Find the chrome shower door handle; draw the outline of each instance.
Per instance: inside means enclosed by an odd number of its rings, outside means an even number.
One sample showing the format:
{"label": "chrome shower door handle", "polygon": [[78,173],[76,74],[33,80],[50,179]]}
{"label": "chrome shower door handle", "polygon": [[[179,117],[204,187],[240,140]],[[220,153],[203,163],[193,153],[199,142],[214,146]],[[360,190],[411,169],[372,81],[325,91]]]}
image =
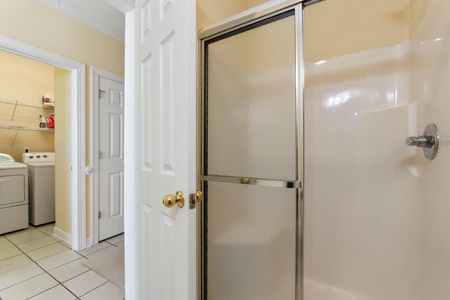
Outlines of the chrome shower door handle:
{"label": "chrome shower door handle", "polygon": [[406,144],[409,146],[413,146],[422,147],[425,155],[427,159],[432,160],[436,157],[439,147],[439,143],[440,139],[438,129],[434,123],[430,123],[425,128],[423,136],[414,136],[406,138]]}

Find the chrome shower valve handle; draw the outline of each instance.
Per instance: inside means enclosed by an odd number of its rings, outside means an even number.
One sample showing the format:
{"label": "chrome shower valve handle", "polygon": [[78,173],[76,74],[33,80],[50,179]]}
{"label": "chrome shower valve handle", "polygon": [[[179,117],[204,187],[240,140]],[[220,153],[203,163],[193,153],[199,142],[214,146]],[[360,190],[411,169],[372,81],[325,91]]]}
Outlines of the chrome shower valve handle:
{"label": "chrome shower valve handle", "polygon": [[440,138],[437,126],[433,123],[429,123],[425,128],[423,136],[414,136],[406,138],[406,144],[409,146],[413,146],[422,147],[425,155],[427,159],[432,160],[436,157],[439,147],[440,142]]}
{"label": "chrome shower valve handle", "polygon": [[433,137],[429,136],[416,136],[418,137],[411,136],[413,137],[408,137],[406,140],[406,144],[409,146],[425,147],[429,148],[433,146],[435,144],[435,140]]}

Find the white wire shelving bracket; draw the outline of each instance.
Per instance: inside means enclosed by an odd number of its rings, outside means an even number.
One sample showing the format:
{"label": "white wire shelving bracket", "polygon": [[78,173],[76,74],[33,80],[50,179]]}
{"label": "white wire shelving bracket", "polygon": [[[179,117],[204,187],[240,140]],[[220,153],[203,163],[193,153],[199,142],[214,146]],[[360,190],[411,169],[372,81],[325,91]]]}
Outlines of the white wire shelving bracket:
{"label": "white wire shelving bracket", "polygon": [[[10,104],[15,106],[11,117],[11,121],[14,121],[14,118],[17,107],[18,106],[30,107],[42,109],[54,109],[54,107],[52,106],[45,106],[41,104],[27,103],[29,102],[20,101],[16,100],[4,99],[0,98],[0,103]],[[17,136],[20,130],[35,131],[54,132],[54,129],[29,127],[17,125],[4,125],[0,124],[0,128],[3,129],[7,129],[16,130],[16,133],[11,144],[11,147],[13,147]]]}
{"label": "white wire shelving bracket", "polygon": [[4,103],[14,105],[39,108],[44,108],[44,109],[48,108],[49,109],[53,109],[53,107],[47,107],[41,104],[38,104],[21,101],[17,100],[13,100],[0,98],[0,103]]}

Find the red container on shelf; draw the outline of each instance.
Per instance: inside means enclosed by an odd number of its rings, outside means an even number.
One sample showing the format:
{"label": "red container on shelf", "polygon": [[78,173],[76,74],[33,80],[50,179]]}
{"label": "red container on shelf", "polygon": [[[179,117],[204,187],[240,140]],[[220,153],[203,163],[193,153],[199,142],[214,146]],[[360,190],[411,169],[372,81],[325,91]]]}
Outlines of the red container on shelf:
{"label": "red container on shelf", "polygon": [[51,114],[48,119],[48,123],[47,127],[50,128],[54,128],[55,123],[54,114]]}

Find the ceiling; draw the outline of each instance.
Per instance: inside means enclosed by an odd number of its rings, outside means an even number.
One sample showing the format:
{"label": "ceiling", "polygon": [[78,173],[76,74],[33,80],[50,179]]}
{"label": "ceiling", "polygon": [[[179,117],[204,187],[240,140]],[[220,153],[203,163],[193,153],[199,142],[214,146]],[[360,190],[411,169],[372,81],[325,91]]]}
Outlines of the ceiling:
{"label": "ceiling", "polygon": [[51,6],[59,11],[68,15],[120,41],[124,42],[125,38],[125,15],[117,9],[105,2],[109,0],[40,0],[44,3]]}

